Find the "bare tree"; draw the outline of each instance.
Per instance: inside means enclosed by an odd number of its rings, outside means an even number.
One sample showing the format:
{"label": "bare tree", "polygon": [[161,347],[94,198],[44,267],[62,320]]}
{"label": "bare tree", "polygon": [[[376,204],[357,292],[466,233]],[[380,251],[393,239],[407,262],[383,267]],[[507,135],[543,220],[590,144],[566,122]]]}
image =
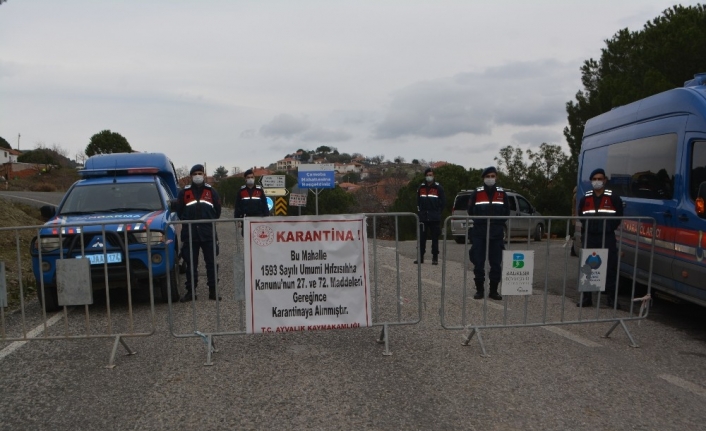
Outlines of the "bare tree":
{"label": "bare tree", "polygon": [[189,176],[189,174],[190,170],[188,166],[184,165],[183,166],[176,168],[176,172],[178,179],[180,179]]}

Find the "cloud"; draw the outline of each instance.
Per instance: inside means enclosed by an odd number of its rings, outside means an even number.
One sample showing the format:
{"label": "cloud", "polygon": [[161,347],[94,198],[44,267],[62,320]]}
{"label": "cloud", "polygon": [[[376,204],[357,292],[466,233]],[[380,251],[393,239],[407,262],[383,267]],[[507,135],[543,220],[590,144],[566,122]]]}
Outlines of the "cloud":
{"label": "cloud", "polygon": [[297,118],[289,114],[279,114],[271,121],[260,128],[260,134],[264,136],[277,139],[281,137],[285,138],[294,139],[304,142],[343,142],[351,139],[353,135],[341,129],[332,129],[312,124],[306,117]]}
{"label": "cloud", "polygon": [[244,139],[251,139],[255,137],[256,133],[257,132],[253,129],[246,129],[241,132],[240,137]]}
{"label": "cloud", "polygon": [[351,134],[342,130],[333,130],[319,127],[315,127],[302,133],[299,139],[304,142],[341,142],[349,140],[353,137]]}
{"label": "cloud", "polygon": [[512,142],[519,144],[528,144],[531,146],[539,146],[544,143],[556,144],[562,142],[562,135],[554,130],[535,129],[533,130],[529,130],[516,133],[511,136]]}
{"label": "cloud", "polygon": [[489,68],[480,73],[468,72],[433,80],[415,83],[392,93],[391,101],[383,120],[374,126],[374,136],[379,139],[393,139],[410,136],[431,138],[446,137],[464,133],[478,135],[491,134],[494,128],[502,125],[519,126],[549,126],[565,122],[565,104],[576,87],[576,77],[575,64],[549,60],[539,60],[530,62],[517,62]]}
{"label": "cloud", "polygon": [[279,114],[271,121],[260,128],[260,133],[264,136],[274,138],[285,137],[289,138],[310,128],[310,122],[305,118],[298,118],[288,114]]}

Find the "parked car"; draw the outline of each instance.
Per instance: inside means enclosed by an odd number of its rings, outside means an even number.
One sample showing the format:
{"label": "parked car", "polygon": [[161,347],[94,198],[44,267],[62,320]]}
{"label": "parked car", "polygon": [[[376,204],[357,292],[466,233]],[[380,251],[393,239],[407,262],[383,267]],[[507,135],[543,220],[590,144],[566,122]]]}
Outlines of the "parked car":
{"label": "parked car", "polygon": [[[541,241],[545,231],[545,221],[541,219],[541,215],[525,197],[509,189],[504,189],[507,193],[510,206],[510,216],[517,216],[528,217],[525,219],[514,219],[505,225],[511,225],[510,237],[528,237],[528,233],[536,241]],[[471,241],[468,234],[473,225],[473,221],[469,219],[467,224],[466,220],[456,219],[451,219],[451,229],[454,239],[457,243],[462,244],[467,240]],[[468,200],[473,190],[461,190],[455,198],[452,213],[453,216],[467,216]],[[506,233],[505,237],[507,237],[507,226]]]}
{"label": "parked car", "polygon": [[[48,312],[60,308],[57,292],[57,261],[61,259],[87,258],[90,262],[93,290],[105,288],[106,273],[111,288],[126,286],[128,278],[133,281],[132,288],[149,286],[150,267],[154,285],[164,301],[167,297],[167,274],[170,273],[172,297],[178,296],[177,284],[178,276],[178,246],[175,226],[167,223],[178,218],[170,208],[170,203],[177,195],[177,180],[172,162],[164,154],[132,153],[119,153],[94,156],[88,159],[84,169],[79,172],[81,179],[71,186],[58,207],[46,206],[41,208],[42,216],[48,221],[32,241],[31,253],[39,300]],[[147,255],[149,242],[151,255]]]}

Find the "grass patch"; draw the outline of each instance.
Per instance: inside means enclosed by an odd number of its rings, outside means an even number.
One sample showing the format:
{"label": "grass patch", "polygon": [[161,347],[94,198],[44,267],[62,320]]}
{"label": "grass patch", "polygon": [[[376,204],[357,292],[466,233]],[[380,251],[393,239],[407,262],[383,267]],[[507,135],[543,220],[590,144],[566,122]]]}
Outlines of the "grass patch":
{"label": "grass patch", "polygon": [[[14,227],[27,226],[37,226],[43,224],[40,215],[39,209],[26,205],[3,199],[0,203],[0,261],[5,263],[6,282],[8,301],[8,307],[12,309],[18,306],[20,301],[20,281],[21,281],[25,298],[32,296],[36,293],[35,280],[32,272],[31,257],[29,251],[32,238],[36,235],[38,229],[13,229]],[[20,259],[18,264],[18,250]]]}

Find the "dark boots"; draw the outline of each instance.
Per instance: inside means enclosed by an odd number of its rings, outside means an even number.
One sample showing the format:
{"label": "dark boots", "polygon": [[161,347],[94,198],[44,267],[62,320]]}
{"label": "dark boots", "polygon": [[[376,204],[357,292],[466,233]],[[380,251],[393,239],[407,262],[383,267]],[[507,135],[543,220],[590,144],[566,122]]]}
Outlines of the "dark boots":
{"label": "dark boots", "polygon": [[[495,300],[502,300],[502,296],[498,293],[498,289],[499,281],[490,281],[490,287],[488,297]],[[474,295],[474,299],[484,299],[484,288],[483,283],[476,282],[476,292]]]}
{"label": "dark boots", "polygon": [[434,254],[432,258],[432,265],[438,265],[438,255],[436,254]]}
{"label": "dark boots", "polygon": [[195,295],[194,295],[192,290],[188,289],[184,295],[179,301],[183,303],[183,302],[187,302],[198,299],[199,298]]}
{"label": "dark boots", "polygon": [[583,300],[579,300],[576,305],[578,307],[590,307],[593,305],[592,300],[592,293],[590,292],[584,292],[583,295]]}
{"label": "dark boots", "polygon": [[499,282],[497,281],[490,281],[489,299],[490,298],[496,300],[502,300],[502,296],[498,293],[498,288]]}
{"label": "dark boots", "polygon": [[421,264],[419,263],[423,264],[424,262],[424,257],[423,254],[420,258],[419,262],[416,260],[412,263],[417,264]]}

